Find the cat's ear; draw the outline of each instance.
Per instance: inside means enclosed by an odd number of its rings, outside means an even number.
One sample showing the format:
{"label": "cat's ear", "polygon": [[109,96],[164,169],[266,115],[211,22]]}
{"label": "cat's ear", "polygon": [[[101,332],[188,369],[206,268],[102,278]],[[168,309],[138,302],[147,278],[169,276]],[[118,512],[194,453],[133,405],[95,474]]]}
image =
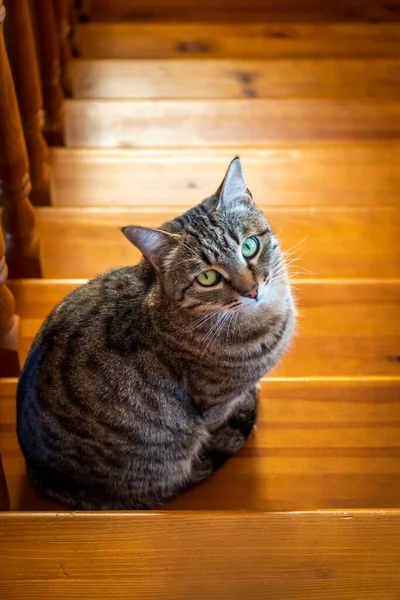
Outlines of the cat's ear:
{"label": "cat's ear", "polygon": [[164,250],[170,247],[171,243],[173,243],[175,239],[180,237],[179,235],[166,232],[158,229],[148,228],[140,226],[129,226],[121,228],[122,232],[129,241],[138,248],[146,259],[158,270],[160,262],[160,257]]}
{"label": "cat's ear", "polygon": [[225,177],[217,193],[219,194],[219,200],[217,209],[222,212],[236,207],[240,205],[244,205],[248,203],[252,203],[252,197],[247,187],[244,177],[241,163],[239,157],[237,157],[230,163]]}

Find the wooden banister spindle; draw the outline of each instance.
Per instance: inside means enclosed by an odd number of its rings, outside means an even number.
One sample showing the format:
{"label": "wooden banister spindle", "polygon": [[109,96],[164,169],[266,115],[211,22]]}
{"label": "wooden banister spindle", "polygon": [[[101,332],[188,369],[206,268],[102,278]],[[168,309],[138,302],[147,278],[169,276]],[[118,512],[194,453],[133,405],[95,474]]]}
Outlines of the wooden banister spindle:
{"label": "wooden banister spindle", "polygon": [[73,42],[75,29],[79,22],[79,16],[77,6],[74,0],[68,0],[69,6],[69,22],[71,30],[70,36],[71,46],[71,50],[72,56],[76,56],[76,50]]}
{"label": "wooden banister spindle", "polygon": [[3,234],[0,226],[0,377],[13,377],[18,376],[19,372],[18,347],[18,326],[19,322],[18,318],[15,314],[15,305],[14,298],[6,283],[8,272],[5,254],[5,247]]}
{"label": "wooden banister spindle", "polygon": [[71,68],[72,52],[70,40],[71,35],[70,16],[70,0],[53,0],[54,11],[59,42],[61,69],[61,82],[66,96],[72,97],[72,77]]}
{"label": "wooden banister spindle", "polygon": [[61,84],[61,74],[59,40],[58,39],[53,0],[30,0],[30,4],[33,23],[41,78],[45,116],[44,134],[49,145],[63,145],[64,139],[63,108],[64,94]]}
{"label": "wooden banister spindle", "polygon": [[2,463],[1,455],[0,457],[0,511],[6,511],[10,510],[10,501],[7,486],[6,480]]}
{"label": "wooden banister spindle", "polygon": [[41,273],[39,253],[39,244],[36,227],[34,210],[30,202],[29,197],[31,186],[29,172],[29,164],[15,90],[4,40],[3,29],[5,10],[2,0],[0,0],[0,195],[3,208],[2,215],[2,224],[6,245],[6,253],[10,277],[40,277]]}
{"label": "wooden banister spindle", "polygon": [[4,28],[8,54],[16,91],[29,159],[32,188],[30,199],[34,205],[51,205],[50,182],[50,169],[47,162],[48,152],[47,144],[43,136],[43,104],[39,72],[34,39],[29,10],[28,0],[5,0],[7,11],[7,17]]}

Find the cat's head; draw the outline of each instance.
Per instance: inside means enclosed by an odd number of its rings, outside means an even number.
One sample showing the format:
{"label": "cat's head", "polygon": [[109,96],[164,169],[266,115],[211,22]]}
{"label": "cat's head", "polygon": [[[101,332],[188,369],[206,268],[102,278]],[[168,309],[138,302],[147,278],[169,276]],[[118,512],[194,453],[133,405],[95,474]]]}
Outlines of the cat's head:
{"label": "cat's head", "polygon": [[200,312],[212,312],[222,310],[251,310],[266,304],[274,295],[273,288],[279,285],[280,296],[288,285],[287,275],[278,241],[261,210],[257,208],[245,182],[239,158],[235,158],[230,165],[223,181],[216,194],[177,218],[156,229],[134,226],[122,228],[124,234],[142,253],[155,270],[164,293],[179,303],[183,308]]}

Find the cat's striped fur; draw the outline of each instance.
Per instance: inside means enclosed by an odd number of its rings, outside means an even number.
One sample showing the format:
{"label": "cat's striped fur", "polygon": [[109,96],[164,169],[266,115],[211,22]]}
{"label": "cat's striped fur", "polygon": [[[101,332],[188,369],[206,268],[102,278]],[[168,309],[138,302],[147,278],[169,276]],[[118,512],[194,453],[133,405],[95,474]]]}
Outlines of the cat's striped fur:
{"label": "cat's striped fur", "polygon": [[[125,235],[140,248],[146,258],[137,266],[113,270],[99,276],[68,295],[46,320],[34,342],[22,373],[18,389],[18,433],[31,479],[39,489],[76,509],[145,509],[161,504],[191,485],[209,476],[243,445],[253,429],[257,411],[257,382],[277,361],[290,340],[294,326],[294,306],[279,243],[260,210],[256,208],[245,185],[239,160],[235,158],[218,193],[156,231],[131,226],[123,230]],[[222,273],[224,279],[213,288],[202,288],[195,280],[199,272],[213,266]],[[241,254],[241,243],[251,235],[259,236],[260,249],[255,259],[246,261]],[[248,291],[259,285],[258,298],[250,297]]]}

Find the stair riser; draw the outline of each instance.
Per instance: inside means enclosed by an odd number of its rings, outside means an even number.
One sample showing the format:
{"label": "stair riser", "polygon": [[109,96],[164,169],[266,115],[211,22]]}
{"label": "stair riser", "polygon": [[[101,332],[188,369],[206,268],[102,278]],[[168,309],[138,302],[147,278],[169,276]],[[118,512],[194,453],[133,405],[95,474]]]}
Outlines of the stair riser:
{"label": "stair riser", "polygon": [[[267,209],[266,214],[272,226],[280,238],[285,251],[297,243],[297,255],[302,258],[294,262],[305,275],[320,278],[400,278],[400,248],[398,242],[400,235],[400,213],[393,208],[356,209],[332,208]],[[45,278],[82,278],[91,277],[110,268],[134,264],[140,259],[140,252],[126,240],[120,231],[120,227],[132,224],[156,227],[178,215],[180,211],[171,209],[160,211],[125,209],[39,208],[37,212],[38,225],[41,236],[42,265]]]}
{"label": "stair riser", "polygon": [[268,23],[241,23],[173,24],[132,23],[104,24],[97,23],[81,25],[76,30],[76,42],[81,58],[93,58],[97,59],[114,58],[126,59],[139,58],[244,58],[252,59],[267,58],[301,58],[305,59],[314,58],[400,57],[400,34],[396,23],[331,23],[327,24],[266,22]]}
{"label": "stair riser", "polygon": [[73,85],[75,98],[96,99],[188,99],[265,98],[273,99],[298,98],[395,98],[400,96],[400,60],[364,60],[287,60],[263,61],[233,60],[181,60],[139,60],[78,60],[73,63]]}
{"label": "stair riser", "polygon": [[[137,150],[105,149],[96,150],[76,149],[52,149],[50,159],[53,167],[54,187],[54,205],[59,206],[120,206],[164,209],[169,206],[176,206],[178,212],[193,206],[216,190],[234,153],[233,149],[210,150],[206,149]],[[267,211],[272,206],[398,206],[400,183],[400,143],[389,144],[297,146],[283,147],[279,146],[259,150],[238,148],[248,184],[258,205]]]}
{"label": "stair riser", "polygon": [[[368,282],[342,281],[313,281],[303,282],[296,279],[294,288],[299,314],[296,336],[289,352],[285,354],[283,361],[271,373],[271,377],[294,377],[379,375],[392,376],[400,375],[397,357],[399,352],[400,320],[400,281],[395,282],[375,281]],[[17,311],[21,316],[20,355],[23,364],[32,341],[44,319],[65,296],[83,281],[55,282],[37,281],[9,282],[16,299]]]}
{"label": "stair riser", "polygon": [[269,144],[317,141],[351,141],[398,140],[400,136],[400,102],[390,101],[373,101],[287,100],[283,101],[263,100],[197,101],[115,101],[75,100],[66,102],[66,145],[70,147],[176,147],[230,147],[234,153],[242,146],[262,147]]}

